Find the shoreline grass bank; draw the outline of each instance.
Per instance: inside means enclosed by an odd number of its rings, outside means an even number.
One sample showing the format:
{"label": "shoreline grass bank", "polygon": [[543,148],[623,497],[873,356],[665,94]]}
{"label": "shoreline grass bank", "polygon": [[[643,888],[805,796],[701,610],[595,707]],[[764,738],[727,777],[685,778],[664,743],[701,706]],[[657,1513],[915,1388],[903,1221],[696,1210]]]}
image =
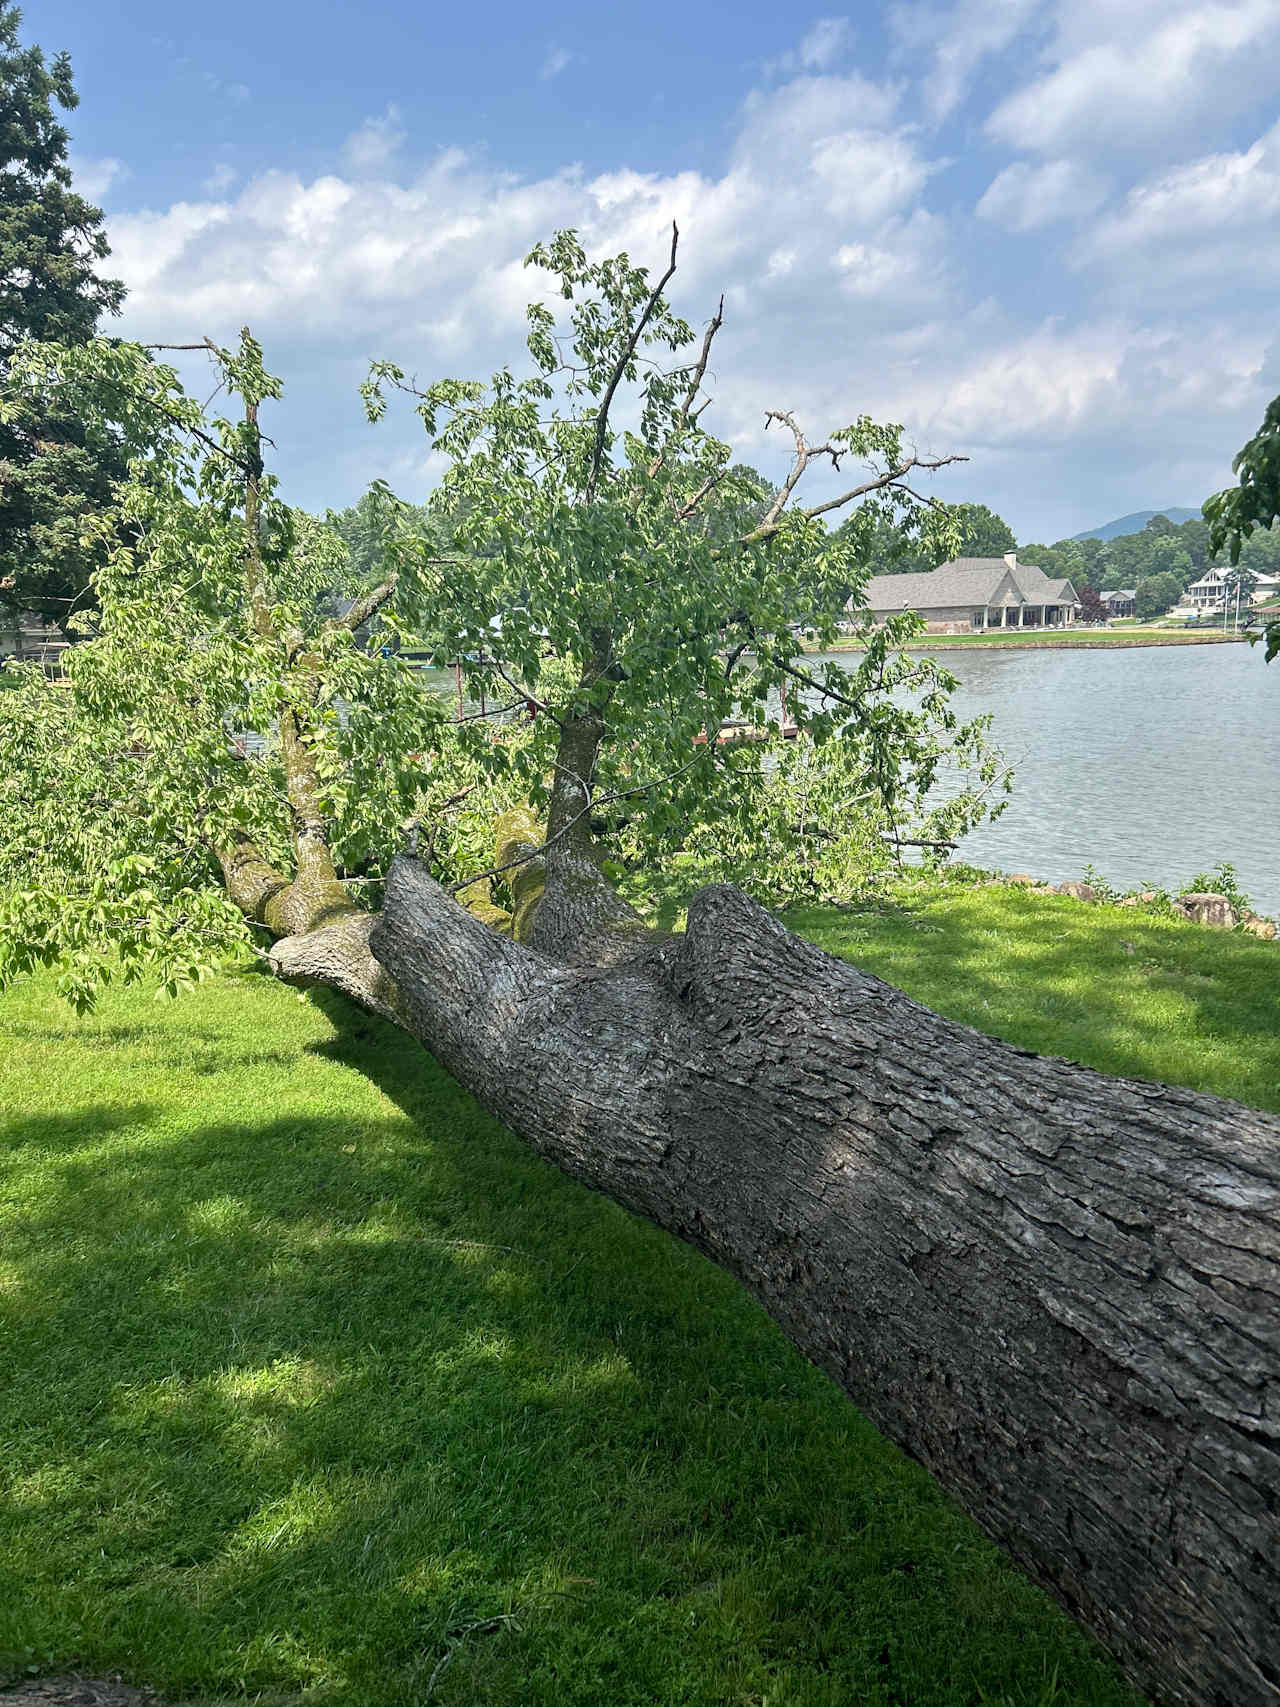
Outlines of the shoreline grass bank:
{"label": "shoreline grass bank", "polygon": [[[1138,1707],[1110,1662],[812,1367],[728,1277],[672,1239],[580,1188],[494,1123],[413,1042],[324,994],[304,999],[258,975],[234,974],[163,1007],[142,990],[113,991],[95,1016],[77,1020],[39,979],[0,996],[0,1349],[9,1378],[0,1396],[0,1683],[34,1671],[119,1672],[181,1701],[260,1697],[300,1707],[397,1707],[405,1701],[516,1707],[714,1707],[767,1700],[781,1707]],[[943,1011],[1017,1044],[1277,1107],[1276,950],[1245,937],[1003,886],[958,886],[923,877],[855,910],[792,909],[787,923]]]}
{"label": "shoreline grass bank", "polygon": [[[929,635],[912,642],[905,650],[927,652],[952,649],[990,649],[1013,648],[1046,649],[1098,649],[1217,644],[1248,644],[1245,635],[1149,630],[1109,632],[1099,631],[1076,634],[1033,632],[1025,634],[1012,631],[1006,634],[980,633],[969,635]],[[829,648],[805,644],[805,652],[859,651],[864,649],[862,642],[853,637],[841,637]]]}

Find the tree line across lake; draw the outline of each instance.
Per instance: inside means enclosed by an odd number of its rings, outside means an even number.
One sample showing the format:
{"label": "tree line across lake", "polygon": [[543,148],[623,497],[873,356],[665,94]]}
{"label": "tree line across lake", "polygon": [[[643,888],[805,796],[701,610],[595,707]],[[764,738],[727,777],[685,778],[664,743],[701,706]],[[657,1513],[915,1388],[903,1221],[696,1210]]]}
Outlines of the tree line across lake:
{"label": "tree line across lake", "polygon": [[[1159,513],[1151,517],[1141,530],[1107,539],[1092,537],[1064,539],[1049,545],[1034,543],[1018,546],[1007,522],[985,504],[966,503],[952,506],[960,537],[959,556],[994,557],[1016,549],[1020,560],[1038,565],[1050,576],[1069,578],[1082,597],[1087,611],[1098,602],[1087,595],[1124,588],[1136,588],[1136,613],[1139,618],[1154,618],[1180,602],[1188,587],[1212,567],[1230,567],[1229,548],[1214,549],[1211,525],[1204,517],[1193,517],[1180,524]],[[1280,574],[1280,530],[1263,526],[1241,541],[1239,566],[1246,601],[1257,576]],[[887,528],[878,530],[872,549],[871,568],[874,574],[900,574],[927,571],[936,564]]]}

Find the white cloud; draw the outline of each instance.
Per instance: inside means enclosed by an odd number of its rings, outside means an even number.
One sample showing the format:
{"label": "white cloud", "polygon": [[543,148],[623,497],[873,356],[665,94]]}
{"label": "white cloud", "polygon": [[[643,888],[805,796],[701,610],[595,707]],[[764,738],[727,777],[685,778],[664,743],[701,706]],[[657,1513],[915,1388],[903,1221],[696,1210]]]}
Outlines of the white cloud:
{"label": "white cloud", "polygon": [[975,208],[978,216],[1017,233],[1028,232],[1064,219],[1079,219],[1095,211],[1107,197],[1107,181],[1078,162],[1056,159],[1038,167],[1018,161],[1002,170],[988,187]]}
{"label": "white cloud", "polygon": [[1047,69],[998,105],[985,124],[990,137],[1023,149],[1058,154],[1109,146],[1147,146],[1183,135],[1191,118],[1222,112],[1225,103],[1238,112],[1253,99],[1272,93],[1280,76],[1280,0],[1128,0],[1122,7],[1113,0],[1060,0],[1055,13],[1055,40],[1046,58]]}
{"label": "white cloud", "polygon": [[417,325],[435,350],[460,351],[520,326],[531,279],[520,263],[531,244],[558,226],[577,225],[592,244],[659,258],[672,218],[684,233],[680,280],[688,289],[734,287],[748,293],[754,280],[803,294],[844,243],[898,253],[897,276],[929,277],[920,257],[937,254],[938,236],[928,221],[912,221],[921,188],[934,168],[907,131],[893,124],[897,96],[858,78],[804,77],[747,103],[738,139],[723,174],[647,174],[624,168],[589,178],[572,168],[531,182],[482,166],[455,148],[402,183],[388,175],[388,157],[400,139],[396,109],[366,124],[347,145],[348,172],[310,180],[279,170],[258,176],[233,198],[117,217],[112,223],[112,242],[130,285],[129,319],[196,314],[225,327],[250,300],[263,329],[345,327],[362,337]]}
{"label": "white cloud", "polygon": [[892,247],[863,242],[843,244],[835,253],[834,265],[842,275],[841,284],[846,294],[853,297],[880,297],[892,292],[899,295],[915,283],[919,276],[916,257]]}
{"label": "white cloud", "polygon": [[826,72],[848,53],[853,43],[852,29],[848,17],[829,17],[817,19],[796,47],[764,63],[766,76],[792,76],[799,72]]}
{"label": "white cloud", "polygon": [[85,157],[72,154],[68,162],[72,175],[72,186],[74,191],[93,203],[99,202],[116,183],[128,177],[128,171],[123,162],[116,157]]}
{"label": "white cloud", "polygon": [[[362,428],[354,390],[368,356],[389,356],[426,379],[446,371],[468,377],[520,358],[525,304],[545,283],[521,264],[531,245],[561,226],[577,227],[589,249],[664,264],[672,218],[683,234],[675,304],[697,326],[726,292],[725,326],[716,344],[716,405],[706,420],[747,458],[776,473],[783,453],[762,430],[764,408],[793,407],[806,428],[821,433],[862,413],[905,422],[922,449],[970,452],[974,462],[941,478],[937,491],[1001,505],[1023,538],[1050,532],[1033,518],[1063,509],[1075,481],[1108,482],[1100,515],[1152,500],[1209,490],[1267,401],[1259,326],[1227,305],[1210,316],[1095,295],[1133,252],[1145,280],[1160,230],[1241,228],[1276,172],[1273,141],[1151,180],[1092,232],[1095,264],[1080,275],[1081,305],[1070,322],[1028,322],[1015,297],[973,301],[962,247],[974,229],[925,205],[930,181],[943,165],[904,114],[904,90],[856,76],[806,72],[748,98],[719,171],[564,168],[529,179],[452,148],[414,169],[390,158],[399,115],[389,109],[341,171],[310,179],[287,169],[262,173],[236,189],[223,177],[207,199],[112,217],[113,267],[129,284],[124,329],[145,338],[230,337],[248,322],[289,384],[275,433],[296,500],[316,507],[348,501],[363,480],[392,470],[411,483],[429,478],[419,426],[406,416],[371,435]],[[1101,192],[1075,155],[1002,171],[982,199],[984,249],[1004,242],[999,226],[1037,230]]]}
{"label": "white cloud", "polygon": [[1252,285],[1270,290],[1280,258],[1280,127],[1279,123],[1243,151],[1208,155],[1133,187],[1122,206],[1079,240],[1072,255],[1078,266],[1106,264],[1121,281],[1142,281],[1143,288],[1185,291],[1197,282],[1215,292],[1229,279],[1239,294]]}
{"label": "white cloud", "polygon": [[127,283],[134,312],[127,310],[131,323],[146,325],[149,336],[173,329],[165,323],[170,315],[186,320],[183,302],[185,291],[166,286],[166,279],[177,271],[188,285],[187,269],[198,266],[198,252],[212,230],[229,225],[232,211],[224,204],[178,202],[161,213],[147,211],[110,219],[109,228],[114,264]]}
{"label": "white cloud", "polygon": [[361,126],[346,139],[342,149],[343,160],[349,169],[360,174],[376,172],[388,166],[403,144],[405,136],[398,107],[391,103],[382,115],[365,119]]}
{"label": "white cloud", "polygon": [[928,178],[939,167],[922,159],[913,141],[906,136],[849,129],[814,142],[810,156],[812,174],[825,189],[827,209],[833,214],[850,216],[862,223],[877,220],[915,201]]}
{"label": "white cloud", "polygon": [[541,66],[538,74],[541,81],[549,81],[561,74],[573,61],[576,56],[570,51],[557,46],[549,51]]}
{"label": "white cloud", "polygon": [[849,19],[842,17],[818,19],[802,39],[798,49],[799,65],[806,70],[826,71],[851,47],[852,35]]}
{"label": "white cloud", "polygon": [[900,4],[889,8],[889,21],[901,62],[914,68],[926,64],[922,90],[927,109],[935,120],[946,119],[960,104],[985,60],[1003,52],[1023,31],[1039,9],[1040,0],[959,0],[949,7],[917,3]]}
{"label": "white cloud", "polygon": [[843,76],[799,76],[774,91],[754,91],[744,102],[743,121],[734,148],[734,158],[791,162],[807,154],[815,142],[845,129],[860,128],[870,131],[889,127],[898,121],[901,89],[877,84],[853,72]]}
{"label": "white cloud", "polygon": [[[967,448],[1030,445],[1045,449],[1089,441],[1116,446],[1131,458],[1146,454],[1157,467],[1161,455],[1169,455],[1168,423],[1198,420],[1200,434],[1221,433],[1218,421],[1251,406],[1265,354],[1265,335],[1241,336],[1241,327],[1225,319],[1191,328],[1172,322],[1146,325],[1118,315],[1068,327],[1053,319],[1020,334],[1007,329],[984,350],[971,351],[950,374],[940,375],[932,397],[916,395],[914,419]],[[1142,421],[1142,436],[1134,432],[1135,419]]]}

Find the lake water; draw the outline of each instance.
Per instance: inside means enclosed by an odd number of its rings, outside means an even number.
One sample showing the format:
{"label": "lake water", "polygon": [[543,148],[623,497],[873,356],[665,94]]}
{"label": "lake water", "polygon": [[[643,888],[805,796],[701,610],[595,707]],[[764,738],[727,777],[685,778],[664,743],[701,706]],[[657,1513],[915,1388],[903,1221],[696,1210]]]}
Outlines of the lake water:
{"label": "lake water", "polygon": [[[1172,890],[1223,859],[1236,865],[1240,885],[1264,914],[1280,915],[1280,659],[1266,667],[1261,649],[1244,645],[1190,645],[1123,649],[952,649],[937,657],[962,682],[953,703],[962,717],[994,713],[993,736],[1015,769],[1013,794],[1002,818],[966,837],[957,856],[976,865],[1030,873],[1053,883],[1081,877],[1086,863],[1121,890],[1148,883]],[[450,697],[455,692],[453,671],[428,671],[433,686]],[[847,665],[856,661],[847,653],[833,655]]]}
{"label": "lake water", "polygon": [[994,713],[993,736],[1015,768],[1013,795],[1002,818],[965,838],[958,857],[978,865],[1028,872],[1052,882],[1081,877],[1087,863],[1119,889],[1149,882],[1171,890],[1222,859],[1235,864],[1241,886],[1265,914],[1280,914],[1280,659],[1267,667],[1261,649],[1237,644],[1116,649],[954,649],[937,655],[962,684],[952,703],[962,716]]}

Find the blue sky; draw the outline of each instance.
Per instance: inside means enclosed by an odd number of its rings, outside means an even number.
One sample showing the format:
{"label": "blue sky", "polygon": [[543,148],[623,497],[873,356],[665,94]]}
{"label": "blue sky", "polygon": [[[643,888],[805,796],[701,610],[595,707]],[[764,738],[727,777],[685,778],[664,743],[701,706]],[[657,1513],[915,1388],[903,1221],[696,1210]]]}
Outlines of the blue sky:
{"label": "blue sky", "polygon": [[865,413],[902,422],[921,450],[970,456],[936,479],[939,496],[990,502],[1024,541],[1056,539],[1142,506],[1195,503],[1230,479],[1230,459],[1280,387],[1274,283],[1280,259],[1280,0],[964,0],[790,13],[763,4],[448,8],[402,0],[223,3],[212,9],[52,0],[26,8],[24,37],[71,51],[82,104],[69,118],[78,183],[106,208],[115,271],[131,289],[121,331],[150,340],[228,339],[247,321],[287,386],[271,426],[289,497],[314,510],[351,503],[374,476],[419,499],[439,475],[418,426],[403,415],[368,428],[355,389],[371,356],[391,358],[422,377],[480,375],[520,354],[523,306],[535,283],[519,262],[534,240],[573,224],[593,249],[662,262],[671,218],[682,226],[682,265],[671,294],[691,321],[705,320],[725,291],[711,426],[768,473],[781,467],[763,411],[788,407],[817,434]]}

